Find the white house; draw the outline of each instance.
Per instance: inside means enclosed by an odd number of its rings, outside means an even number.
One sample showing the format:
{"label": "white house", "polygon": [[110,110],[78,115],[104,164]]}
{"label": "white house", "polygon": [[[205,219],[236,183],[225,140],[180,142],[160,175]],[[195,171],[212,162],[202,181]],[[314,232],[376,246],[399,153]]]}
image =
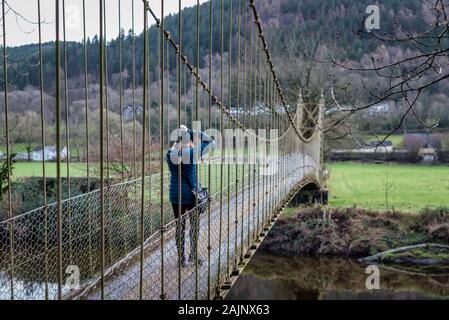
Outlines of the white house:
{"label": "white house", "polygon": [[125,107],[123,111],[123,116],[126,122],[127,121],[131,121],[134,117],[134,112],[136,113],[135,116],[138,116],[142,114],[143,112],[143,107],[140,105],[136,105],[135,104],[134,109],[132,105],[129,105]]}
{"label": "white house", "polygon": [[[36,149],[31,152],[31,160],[34,161],[43,161],[41,160],[50,161],[55,161],[57,156],[56,146],[47,146],[44,148],[44,152],[42,152],[42,149]],[[66,147],[63,147],[60,152],[60,155],[61,159],[66,159],[68,155],[68,151]],[[43,158],[44,155],[44,160]]]}
{"label": "white house", "polygon": [[391,107],[389,103],[388,102],[385,102],[378,104],[371,107],[368,111],[370,116],[380,115],[384,115],[389,113],[391,111]]}
{"label": "white house", "polygon": [[424,163],[434,163],[437,159],[437,153],[435,149],[429,146],[424,146],[426,147],[421,148],[418,153]]}
{"label": "white house", "polygon": [[23,160],[22,161],[28,160],[28,154],[26,153],[17,153],[13,158],[13,160],[19,161]]}
{"label": "white house", "polygon": [[356,152],[371,153],[390,153],[394,151],[394,146],[392,142],[388,140],[384,141],[382,145],[378,145],[378,142],[374,141],[371,142],[367,145],[371,148],[365,148],[353,150]]}

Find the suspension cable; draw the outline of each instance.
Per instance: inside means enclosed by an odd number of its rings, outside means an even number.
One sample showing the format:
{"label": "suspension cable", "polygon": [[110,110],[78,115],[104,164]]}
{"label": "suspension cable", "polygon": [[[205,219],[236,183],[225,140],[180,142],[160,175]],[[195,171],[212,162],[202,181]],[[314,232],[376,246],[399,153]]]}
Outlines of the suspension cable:
{"label": "suspension cable", "polygon": [[[195,261],[195,300],[198,300],[198,283],[199,279],[198,268],[198,244],[199,222],[198,194],[200,185],[199,182],[199,172],[198,160],[199,162],[202,155],[201,153],[200,156],[197,160],[194,155],[195,163],[195,177],[196,181],[195,196],[195,217],[194,221],[195,237],[195,247],[194,251]],[[199,0],[197,0],[196,11],[196,73],[199,74],[200,56],[200,7]],[[199,94],[199,77],[196,78],[195,97],[195,121],[198,122],[199,118],[199,107],[200,103]],[[201,146],[201,135],[199,138],[199,143]],[[202,151],[200,146],[200,148],[200,154]]]}
{"label": "suspension cable", "polygon": [[166,93],[167,99],[166,103],[167,107],[166,115],[167,121],[167,147],[170,148],[170,110],[169,112],[170,106],[170,45],[171,44],[167,43],[166,54],[166,62],[167,78]]}
{"label": "suspension cable", "polygon": [[134,0],[132,0],[131,5],[132,5],[131,9],[132,23],[132,46],[131,50],[132,78],[132,112],[133,120],[132,118],[133,127],[132,132],[133,130],[133,177],[136,178],[137,176],[137,141],[136,135],[137,137],[136,118],[136,93],[135,95],[136,87],[136,63],[135,54],[136,50],[135,39],[136,38],[135,33],[135,5]]}
{"label": "suspension cable", "polygon": [[[87,39],[86,16],[86,5],[85,0],[83,0],[83,34],[84,62],[83,60],[84,68],[84,100],[85,122],[85,127],[86,169],[87,189],[90,193],[91,189],[90,164],[90,148],[89,115],[89,110],[88,75],[88,60]],[[91,203],[89,200],[88,204],[89,236],[88,244],[89,252],[89,263],[91,274],[94,270],[92,255],[92,214]]]}
{"label": "suspension cable", "polygon": [[121,10],[121,0],[118,0],[118,27],[119,31],[118,36],[119,36],[118,40],[119,46],[119,100],[120,122],[120,144],[121,148],[120,152],[121,164],[121,173],[122,181],[125,181],[124,146],[124,125],[123,120],[124,122],[123,115],[123,78],[122,45],[122,33]]}
{"label": "suspension cable", "polygon": [[[110,143],[109,139],[110,134],[109,119],[109,94],[108,63],[108,57],[107,34],[107,15],[106,0],[103,0],[104,14],[103,22],[104,24],[104,36],[103,47],[104,45],[103,53],[104,57],[103,61],[104,65],[104,87],[105,117],[105,125],[106,125],[105,129],[106,137],[105,135],[106,141],[106,178],[108,190],[110,185]],[[110,201],[108,196],[108,212],[110,212]]]}
{"label": "suspension cable", "polygon": [[49,292],[48,283],[49,279],[48,268],[49,264],[48,259],[48,211],[47,204],[48,206],[47,195],[47,188],[45,152],[46,143],[45,136],[45,123],[44,100],[44,88],[43,67],[42,34],[41,11],[41,4],[40,0],[37,0],[38,22],[38,43],[39,51],[39,75],[40,103],[40,114],[41,136],[41,146],[42,150],[41,154],[42,158],[42,182],[44,213],[44,245],[45,259],[44,263],[45,281],[44,287],[45,293],[45,300],[48,300],[49,296]]}
{"label": "suspension cable", "polygon": [[[227,277],[226,282],[230,283],[230,234],[230,191],[231,169],[231,160],[230,158],[231,154],[231,150],[226,150],[227,152],[226,156],[228,164],[227,167],[227,248],[226,257],[227,261],[226,266],[226,273]],[[228,59],[228,106],[229,112],[231,115],[232,103],[232,70],[231,66],[232,60],[232,25],[233,21],[232,16],[232,0],[230,0],[229,5],[229,36]],[[232,127],[228,122],[228,130]]]}
{"label": "suspension cable", "polygon": [[[249,106],[255,110],[255,114],[257,114],[256,105],[255,101],[253,99],[253,80],[252,82],[253,76],[253,26],[251,23],[250,28],[250,56],[249,77]],[[251,218],[250,209],[248,212],[248,223],[247,227],[248,239],[247,238],[248,244],[248,250],[250,249],[251,245],[251,235],[250,237],[251,229]],[[248,205],[250,205],[250,200],[248,200]]]}
{"label": "suspension cable", "polygon": [[105,300],[105,279],[104,274],[105,264],[105,224],[104,199],[105,195],[104,166],[104,129],[105,131],[104,122],[104,44],[103,46],[104,38],[104,4],[103,0],[99,0],[100,10],[100,42],[99,46],[100,74],[100,123],[100,222],[101,244],[100,256],[101,262],[101,279],[100,296],[101,300]]}
{"label": "suspension cable", "polygon": [[160,297],[163,301],[166,297],[165,293],[164,280],[164,238],[165,226],[163,225],[164,217],[164,172],[163,168],[164,160],[163,162],[164,144],[164,77],[164,70],[165,66],[164,59],[165,54],[164,37],[163,32],[165,23],[164,14],[164,0],[161,0],[161,25],[160,48],[161,52],[160,57],[160,102],[160,152],[159,156],[160,164],[160,216],[161,225],[160,232],[161,240],[160,238],[161,248],[161,290]]}
{"label": "suspension cable", "polygon": [[[244,15],[244,54],[243,61],[244,59],[243,68],[243,123],[245,123],[246,115],[248,111],[246,107],[247,105],[247,10],[245,10]],[[245,161],[242,164],[242,186],[243,190],[242,195],[242,212],[241,235],[241,251],[240,260],[243,261],[244,257],[244,232],[245,210]],[[248,151],[244,150],[244,155],[249,155]],[[248,177],[250,180],[250,171]],[[248,215],[249,217],[249,210]],[[250,167],[250,165],[247,166]]]}
{"label": "suspension cable", "polygon": [[[211,298],[211,249],[212,251],[211,242],[211,198],[209,194],[208,199],[208,214],[207,221],[208,225],[207,244],[207,261],[208,265],[207,278],[207,299],[210,300]],[[208,74],[209,88],[213,87],[212,86],[212,65],[213,43],[213,0],[210,0],[209,7],[209,59]],[[209,151],[208,156],[208,188],[210,193],[212,191],[211,186],[211,179],[212,181],[211,172],[211,155]],[[213,98],[209,97],[208,114],[208,127],[211,128],[212,126],[212,115],[211,111],[213,103],[212,99]]]}
{"label": "suspension cable", "polygon": [[[237,12],[238,16],[237,27],[237,52],[236,56],[237,60],[237,83],[236,104],[237,120],[239,119],[240,99],[240,77],[241,49],[240,45],[241,27],[241,0],[238,0],[238,7]],[[238,235],[238,225],[239,221],[238,210],[238,201],[235,201],[235,225],[234,248],[234,267],[233,272],[235,275],[238,271]],[[235,196],[238,197],[239,175],[239,166],[237,161],[235,168]],[[242,151],[244,156],[244,150],[240,151],[236,150],[239,156]],[[243,144],[243,148],[245,148],[245,144]],[[243,219],[242,222],[243,225]]]}
{"label": "suspension cable", "polygon": [[[66,188],[67,192],[66,199],[71,199],[71,187],[70,164],[70,128],[69,119],[70,115],[69,110],[68,73],[67,43],[66,34],[66,25],[65,14],[66,10],[65,4],[65,0],[62,0],[63,27],[63,35],[64,47],[63,51],[64,69],[64,94],[65,116],[65,130],[66,158]],[[71,261],[72,259],[72,222],[71,207],[70,202],[68,202],[67,209],[69,236],[69,255]],[[57,152],[62,152],[62,150],[58,149]]]}
{"label": "suspension cable", "polygon": [[62,296],[63,267],[62,252],[62,211],[61,180],[61,107],[60,105],[61,101],[60,91],[61,87],[60,80],[60,8],[59,0],[55,0],[55,13],[56,17],[55,22],[56,33],[55,50],[55,77],[56,81],[55,88],[55,95],[56,109],[55,113],[56,131],[56,173],[57,177],[56,184],[57,218],[57,242],[58,276],[58,299],[61,300]]}
{"label": "suspension cable", "polygon": [[[182,139],[181,132],[181,59],[179,54],[177,54],[177,66],[176,64],[177,72],[177,118],[178,136],[178,140]],[[182,190],[181,186],[182,182],[182,165],[178,165],[178,217],[177,222],[178,234],[183,230],[182,221]],[[182,247],[181,236],[178,235],[177,239],[178,251],[178,299],[181,300],[182,298],[182,266],[183,252],[179,249]],[[177,52],[182,50],[182,0],[179,0],[178,11],[178,28],[179,44],[177,50]],[[178,162],[179,160],[179,152],[178,155]]]}
{"label": "suspension cable", "polygon": [[[12,191],[11,168],[10,134],[9,130],[9,116],[8,93],[8,79],[7,75],[8,69],[7,58],[6,35],[6,23],[5,0],[2,0],[2,23],[3,31],[2,29],[3,43],[3,76],[4,98],[5,120],[5,128],[6,150],[6,162],[7,170],[8,200],[8,218],[12,218],[13,215],[12,210]],[[11,237],[9,248],[10,246],[10,263],[11,265],[10,272],[11,300],[14,300],[14,276],[13,267],[14,263],[13,236],[12,224],[10,224],[8,230],[9,228],[10,239]]]}
{"label": "suspension cable", "polygon": [[258,36],[261,41],[263,46],[263,50],[266,55],[266,60],[269,65],[271,73],[273,74],[274,79],[281,102],[288,117],[289,123],[290,121],[290,126],[294,129],[296,133],[301,140],[303,139],[294,121],[294,116],[292,116],[290,112],[282,91],[277,75],[274,69],[274,66],[272,62],[271,57],[266,40],[264,35],[263,30],[257,10],[255,4],[255,0],[249,0],[249,5],[252,10],[254,18],[254,22],[258,29]]}
{"label": "suspension cable", "polygon": [[[220,158],[220,195],[219,232],[219,240],[218,242],[219,248],[217,269],[216,297],[220,295],[220,285],[221,281],[220,277],[221,273],[221,262],[222,234],[223,200],[223,180],[224,174],[223,170],[224,154],[224,146],[222,142]],[[224,43],[224,15],[223,0],[220,0],[220,35],[221,43],[220,66],[220,100],[223,101],[224,82],[223,81],[223,65]],[[224,111],[222,107],[220,114],[220,131],[222,138],[224,135]]]}
{"label": "suspension cable", "polygon": [[[196,67],[189,62],[187,57],[180,51],[181,58],[182,64],[186,66],[193,77],[195,77],[203,91],[207,93],[211,97],[213,104],[217,106],[219,110],[223,111],[224,115],[238,127],[245,131],[248,129],[243,123],[239,121],[231,114],[230,114],[229,110],[222,101],[223,100],[214,95],[211,89],[202,79],[198,72]],[[170,43],[172,47],[176,50],[178,44],[174,40],[170,32],[166,29],[162,29],[160,33],[163,38]],[[157,29],[161,29],[161,25],[160,20],[155,14],[149,5],[148,9],[151,15],[155,21]]]}
{"label": "suspension cable", "polygon": [[[142,152],[141,175],[141,197],[140,220],[140,276],[139,297],[141,301],[143,298],[143,287],[144,281],[143,277],[144,273],[144,242],[145,238],[144,229],[145,203],[145,162],[146,130],[146,119],[147,105],[148,101],[147,100],[148,62],[148,39],[147,35],[148,29],[148,16],[146,8],[148,2],[144,1],[144,14],[143,47],[144,45],[143,52],[144,55],[143,60],[143,106],[142,139]],[[161,201],[161,207],[163,204]],[[161,156],[162,159],[162,153]],[[161,192],[162,195],[162,189]]]}

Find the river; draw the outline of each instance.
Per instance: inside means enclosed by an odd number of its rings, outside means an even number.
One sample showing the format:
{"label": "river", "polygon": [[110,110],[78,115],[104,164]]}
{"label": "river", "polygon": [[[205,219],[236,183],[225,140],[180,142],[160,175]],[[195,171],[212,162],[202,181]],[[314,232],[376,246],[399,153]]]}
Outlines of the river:
{"label": "river", "polygon": [[226,300],[337,300],[341,299],[348,300],[359,300],[386,299],[390,300],[407,299],[449,299],[449,278],[447,270],[438,274],[435,270],[430,271],[432,276],[422,275],[423,271],[412,270],[403,268],[399,270],[380,266],[380,290],[367,290],[365,283],[367,278],[366,267],[355,260],[334,258],[289,257],[274,255],[263,251],[256,253],[227,296]]}
{"label": "river", "polygon": [[[227,296],[227,300],[295,300],[342,299],[346,300],[361,299],[449,299],[449,282],[448,269],[442,274],[436,275],[437,270],[427,270],[432,276],[417,275],[418,271],[404,270],[398,271],[380,267],[380,290],[367,290],[365,284],[368,274],[365,273],[366,267],[355,260],[335,258],[288,257],[276,255],[259,250],[252,259]],[[44,298],[45,284],[39,277],[30,277],[30,273],[25,270],[15,270],[22,271],[15,280],[15,297],[22,299],[40,299]],[[9,285],[10,278],[6,273],[0,272],[0,300],[10,299]],[[56,276],[52,274],[48,287],[48,294],[51,299],[56,298],[57,286],[54,280]],[[421,269],[419,273],[427,272]]]}

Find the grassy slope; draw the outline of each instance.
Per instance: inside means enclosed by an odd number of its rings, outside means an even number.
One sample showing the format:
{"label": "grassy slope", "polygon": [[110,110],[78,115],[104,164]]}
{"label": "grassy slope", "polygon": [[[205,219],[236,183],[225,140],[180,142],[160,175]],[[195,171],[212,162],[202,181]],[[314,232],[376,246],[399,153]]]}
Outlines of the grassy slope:
{"label": "grassy slope", "polygon": [[394,208],[400,210],[416,212],[425,207],[435,208],[449,206],[449,167],[439,166],[401,165],[392,164],[386,165],[347,163],[336,163],[328,166],[332,172],[329,183],[330,193],[330,205],[339,207],[355,206],[372,209],[387,209],[386,202],[386,179],[388,175],[389,195],[389,209]]}

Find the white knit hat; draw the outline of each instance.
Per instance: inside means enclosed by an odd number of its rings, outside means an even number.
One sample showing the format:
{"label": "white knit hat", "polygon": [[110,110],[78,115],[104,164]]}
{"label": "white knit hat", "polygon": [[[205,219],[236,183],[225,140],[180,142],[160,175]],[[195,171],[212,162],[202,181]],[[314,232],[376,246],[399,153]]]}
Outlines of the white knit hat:
{"label": "white knit hat", "polygon": [[182,140],[181,140],[183,144],[189,144],[190,142],[189,130],[187,126],[183,125],[181,125],[179,129],[178,127],[176,130],[176,136],[182,138]]}

